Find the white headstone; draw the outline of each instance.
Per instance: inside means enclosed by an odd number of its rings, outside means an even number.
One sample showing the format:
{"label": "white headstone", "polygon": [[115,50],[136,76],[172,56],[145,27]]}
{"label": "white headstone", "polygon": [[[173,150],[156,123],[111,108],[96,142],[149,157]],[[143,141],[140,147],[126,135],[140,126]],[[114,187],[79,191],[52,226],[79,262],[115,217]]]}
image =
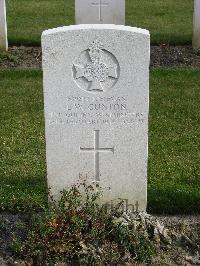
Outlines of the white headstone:
{"label": "white headstone", "polygon": [[43,31],[42,39],[44,82],[45,114],[46,134],[46,145],[48,180],[48,184],[53,195],[57,195],[60,190],[77,183],[79,177],[86,178],[89,182],[98,183],[104,190],[104,201],[108,202],[111,200],[121,198],[133,206],[139,205],[140,210],[146,210],[147,194],[147,174],[148,128],[149,84],[149,73],[150,39],[148,31],[136,28],[112,25],[78,25]]}
{"label": "white headstone", "polygon": [[194,0],[194,10],[193,27],[193,47],[196,49],[200,48],[200,0]]}
{"label": "white headstone", "polygon": [[8,49],[7,33],[7,29],[6,14],[6,7],[5,0],[0,0],[0,50],[4,50],[7,51]]}
{"label": "white headstone", "polygon": [[75,0],[75,16],[76,24],[109,24],[124,25],[125,23],[125,0]]}

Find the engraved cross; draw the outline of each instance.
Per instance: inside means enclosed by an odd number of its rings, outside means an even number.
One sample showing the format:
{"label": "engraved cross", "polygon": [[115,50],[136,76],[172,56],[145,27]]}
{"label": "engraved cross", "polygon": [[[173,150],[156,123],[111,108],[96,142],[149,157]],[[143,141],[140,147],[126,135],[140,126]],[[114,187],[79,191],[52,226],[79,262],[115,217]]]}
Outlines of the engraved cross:
{"label": "engraved cross", "polygon": [[99,130],[94,130],[94,148],[81,148],[80,146],[80,151],[83,152],[95,153],[94,154],[94,170],[95,182],[99,182],[100,180],[100,174],[99,159],[99,155],[102,151],[104,153],[108,153],[110,152],[114,154],[114,147],[110,148],[100,148],[99,141]]}
{"label": "engraved cross", "polygon": [[98,3],[92,3],[92,6],[94,6],[99,8],[99,21],[102,21],[102,7],[106,7],[109,6],[109,3],[103,3],[102,0],[98,0]]}

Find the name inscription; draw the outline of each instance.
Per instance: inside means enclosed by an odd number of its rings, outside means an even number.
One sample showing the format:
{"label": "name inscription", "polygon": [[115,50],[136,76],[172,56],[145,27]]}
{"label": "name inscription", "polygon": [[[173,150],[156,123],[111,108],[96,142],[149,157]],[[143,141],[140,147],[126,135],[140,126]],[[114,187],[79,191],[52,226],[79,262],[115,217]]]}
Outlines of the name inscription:
{"label": "name inscription", "polygon": [[68,124],[72,125],[83,124],[92,124],[96,125],[105,124],[112,124],[120,122],[124,124],[128,124],[143,123],[144,121],[144,117],[143,113],[139,112],[133,112],[129,110],[132,109],[128,105],[127,96],[118,97],[112,96],[114,97],[84,97],[68,96],[64,102],[63,110],[60,112],[51,112],[49,115],[49,124],[52,125]]}

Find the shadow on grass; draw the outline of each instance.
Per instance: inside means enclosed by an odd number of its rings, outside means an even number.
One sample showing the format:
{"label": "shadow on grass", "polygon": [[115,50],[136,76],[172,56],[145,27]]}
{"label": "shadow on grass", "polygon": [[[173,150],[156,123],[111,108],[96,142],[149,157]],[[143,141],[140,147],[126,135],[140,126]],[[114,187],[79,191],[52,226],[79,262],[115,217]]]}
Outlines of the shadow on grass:
{"label": "shadow on grass", "polygon": [[[172,46],[179,45],[177,46],[191,45],[192,43],[192,35],[190,34],[184,36],[181,34],[167,34],[163,35],[158,33],[152,33],[151,36],[151,45],[160,45],[164,43]],[[41,38],[34,38],[34,39],[23,37],[20,37],[16,38],[10,38],[8,42],[9,42],[9,46],[27,46],[31,47],[32,46],[34,47],[41,46]]]}
{"label": "shadow on grass", "polygon": [[34,47],[40,47],[41,45],[41,41],[40,37],[37,41],[37,39],[19,38],[13,38],[8,40],[9,47],[14,46],[19,46]]}
{"label": "shadow on grass", "polygon": [[167,184],[157,186],[154,184],[153,186],[149,186],[148,191],[148,207],[147,209],[148,213],[155,214],[195,214],[200,213],[200,190],[196,189],[183,187],[182,185],[173,185],[175,184],[165,185]]}
{"label": "shadow on grass", "polygon": [[151,35],[151,31],[150,30],[151,38],[151,45],[155,45],[155,46],[163,44],[167,44],[171,46],[178,46],[191,45],[192,43],[192,34],[184,35],[180,33],[181,34],[172,34],[174,33],[167,34],[153,33]]}

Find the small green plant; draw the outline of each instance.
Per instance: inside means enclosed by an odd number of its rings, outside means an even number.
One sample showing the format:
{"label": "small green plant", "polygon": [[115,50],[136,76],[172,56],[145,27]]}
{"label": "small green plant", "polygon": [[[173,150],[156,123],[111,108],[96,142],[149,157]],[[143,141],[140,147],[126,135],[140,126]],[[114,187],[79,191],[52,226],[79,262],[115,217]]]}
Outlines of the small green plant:
{"label": "small green plant", "polygon": [[0,63],[2,63],[2,62],[6,61],[15,62],[13,63],[17,62],[18,57],[14,54],[12,54],[9,52],[1,52],[0,55]]}
{"label": "small green plant", "polygon": [[122,215],[116,208],[111,213],[106,206],[98,203],[102,193],[101,189],[87,185],[83,182],[77,186],[73,186],[71,189],[62,191],[60,200],[56,202],[52,199],[50,206],[44,215],[35,217],[32,226],[32,228],[25,242],[21,243],[14,242],[15,252],[26,260],[32,259],[34,265],[43,265],[48,262],[54,263],[58,262],[73,263],[76,265],[102,265],[132,263],[136,261],[147,262],[154,252],[153,246],[150,241],[147,231],[140,227],[136,228],[132,222],[124,223],[124,219],[121,219]]}

